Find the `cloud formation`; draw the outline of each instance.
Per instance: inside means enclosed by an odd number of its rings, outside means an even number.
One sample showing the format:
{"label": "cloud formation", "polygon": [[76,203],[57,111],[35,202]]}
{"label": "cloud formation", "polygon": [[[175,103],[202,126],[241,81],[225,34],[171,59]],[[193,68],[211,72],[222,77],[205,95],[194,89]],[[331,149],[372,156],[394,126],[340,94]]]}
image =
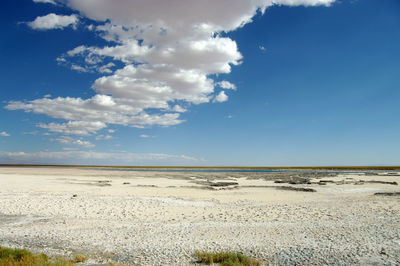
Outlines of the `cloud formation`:
{"label": "cloud formation", "polygon": [[142,134],[141,133],[140,138],[155,138],[156,136],[144,134]]}
{"label": "cloud formation", "polygon": [[66,27],[71,26],[75,27],[79,20],[77,16],[73,14],[68,16],[53,14],[55,13],[51,13],[49,14],[44,16],[40,16],[35,19],[34,21],[30,22],[27,23],[30,28],[37,30],[43,30],[58,29],[62,29]]}
{"label": "cloud formation", "polygon": [[105,135],[101,134],[96,136],[96,140],[109,140],[113,138],[111,135]]}
{"label": "cloud formation", "polygon": [[222,91],[215,97],[214,102],[224,102],[228,100],[228,96],[226,95],[224,91]]}
{"label": "cloud formation", "polygon": [[225,80],[222,81],[217,83],[217,85],[224,89],[229,89],[236,90],[236,86],[233,84]]}
{"label": "cloud formation", "polygon": [[39,127],[47,129],[52,132],[67,134],[72,135],[82,135],[87,136],[97,132],[99,130],[106,127],[106,124],[102,122],[98,121],[94,122],[90,121],[70,121],[66,123],[57,124],[57,123],[42,124],[42,123],[38,124],[38,128]]}
{"label": "cloud formation", "polygon": [[62,144],[69,145],[74,145],[86,148],[91,148],[95,147],[95,145],[88,141],[85,141],[80,139],[76,139],[66,136],[62,136],[60,137],[52,140],[55,141],[56,141]]}
{"label": "cloud formation", "polygon": [[2,131],[1,133],[0,131],[0,136],[5,137],[10,136],[10,134],[4,131]]}
{"label": "cloud formation", "polygon": [[[211,102],[217,103],[227,101],[228,97],[223,90],[216,94],[214,89],[217,85],[223,89],[236,89],[235,85],[225,80],[217,82],[212,78],[219,74],[230,74],[232,66],[240,65],[243,59],[235,41],[225,36],[224,33],[233,31],[252,21],[252,17],[258,12],[264,13],[265,9],[273,5],[306,6],[324,5],[328,6],[336,0],[221,0],[214,1],[178,0],[165,1],[161,0],[56,0],[61,4],[65,5],[85,18],[97,22],[89,24],[87,29],[103,38],[109,44],[103,47],[88,46],[84,44],[67,51],[57,59],[59,63],[79,72],[97,72],[104,75],[95,80],[92,87],[97,94],[88,99],[64,97],[39,99],[25,102],[15,101],[9,102],[6,108],[12,110],[23,110],[67,120],[67,123],[42,125],[38,126],[60,133],[85,135],[94,133],[89,123],[102,123],[103,128],[108,124],[114,124],[137,127],[146,127],[154,125],[168,126],[183,123],[181,116],[189,106]],[[30,22],[31,28],[46,29],[75,25],[78,21],[77,15],[61,16],[50,14]],[[82,124],[83,131],[71,130],[72,124]]]}

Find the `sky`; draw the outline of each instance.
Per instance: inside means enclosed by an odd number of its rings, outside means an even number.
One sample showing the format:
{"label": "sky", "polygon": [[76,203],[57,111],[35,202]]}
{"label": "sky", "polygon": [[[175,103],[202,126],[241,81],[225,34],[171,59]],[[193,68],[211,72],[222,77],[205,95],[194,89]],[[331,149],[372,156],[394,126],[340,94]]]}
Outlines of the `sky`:
{"label": "sky", "polygon": [[3,0],[0,12],[0,163],[51,164],[216,166],[253,166],[400,165],[400,0],[219,0],[210,1],[184,0]]}

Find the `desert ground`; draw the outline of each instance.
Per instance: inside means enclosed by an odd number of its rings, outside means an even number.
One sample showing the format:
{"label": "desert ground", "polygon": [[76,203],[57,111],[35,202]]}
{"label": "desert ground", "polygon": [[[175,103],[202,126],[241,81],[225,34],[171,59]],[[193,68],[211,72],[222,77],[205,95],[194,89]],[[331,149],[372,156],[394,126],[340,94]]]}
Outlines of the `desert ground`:
{"label": "desert ground", "polygon": [[0,167],[0,246],[22,248],[54,255],[70,256],[80,252],[90,257],[86,264],[99,264],[111,261],[125,265],[196,265],[195,251],[238,251],[261,261],[266,265],[400,265],[400,189],[397,184],[400,180],[400,171],[338,171],[312,172],[308,171],[255,173],[251,172],[194,172],[128,171],[96,168],[30,167]]}

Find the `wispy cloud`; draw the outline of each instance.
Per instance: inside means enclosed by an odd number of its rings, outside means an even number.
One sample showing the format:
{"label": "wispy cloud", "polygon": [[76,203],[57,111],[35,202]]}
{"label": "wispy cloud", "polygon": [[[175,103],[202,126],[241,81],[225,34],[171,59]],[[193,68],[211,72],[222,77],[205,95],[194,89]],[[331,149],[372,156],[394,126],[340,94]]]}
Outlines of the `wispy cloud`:
{"label": "wispy cloud", "polygon": [[33,2],[38,3],[46,3],[56,5],[56,2],[53,0],[33,0]]}
{"label": "wispy cloud", "polygon": [[106,127],[106,123],[98,121],[94,122],[88,121],[68,121],[70,122],[60,124],[56,123],[43,124],[41,123],[37,125],[37,126],[41,128],[48,129],[49,131],[59,133],[71,135],[83,135],[85,136],[93,134],[97,132],[97,131]]}
{"label": "wispy cloud", "polygon": [[[139,128],[152,125],[157,125],[166,126],[179,124],[184,121],[179,119],[179,113],[151,114],[144,113],[137,105],[132,104],[130,100],[119,98],[112,98],[111,96],[98,94],[88,100],[83,100],[79,98],[72,98],[68,97],[64,98],[59,97],[52,99],[43,98],[25,103],[16,101],[9,102],[5,109],[14,110],[22,109],[28,112],[33,112],[41,114],[46,114],[54,118],[60,118],[70,121],[66,123],[61,123],[39,124],[38,127],[46,128],[54,132],[58,132],[66,134],[79,134],[84,135],[90,133],[86,131],[82,132],[80,126],[74,131],[67,132],[68,129],[75,128],[74,125],[96,125],[96,128],[102,128],[109,124],[115,124],[127,126],[139,127]],[[146,105],[146,101],[138,104],[142,105]]]}
{"label": "wispy cloud", "polygon": [[74,145],[86,148],[91,148],[95,147],[95,145],[88,141],[87,141],[80,139],[75,139],[71,137],[67,136],[61,136],[61,137],[53,139],[51,140],[56,141],[62,144],[69,145]]}
{"label": "wispy cloud", "polygon": [[23,132],[24,135],[35,135],[39,134],[39,131],[35,130],[33,131],[27,132]]}
{"label": "wispy cloud", "polygon": [[105,135],[101,134],[96,136],[96,140],[108,140],[114,138],[110,135]]}
{"label": "wispy cloud", "polygon": [[200,163],[205,160],[185,155],[175,155],[159,153],[150,153],[146,154],[123,152],[103,152],[87,151],[68,149],[60,151],[44,151],[28,153],[29,152],[14,152],[0,151],[0,163],[22,163],[67,164],[102,164],[125,165],[164,165],[171,164],[190,165],[194,163]]}
{"label": "wispy cloud", "polygon": [[155,138],[155,136],[145,134],[141,134],[140,137],[141,138]]}

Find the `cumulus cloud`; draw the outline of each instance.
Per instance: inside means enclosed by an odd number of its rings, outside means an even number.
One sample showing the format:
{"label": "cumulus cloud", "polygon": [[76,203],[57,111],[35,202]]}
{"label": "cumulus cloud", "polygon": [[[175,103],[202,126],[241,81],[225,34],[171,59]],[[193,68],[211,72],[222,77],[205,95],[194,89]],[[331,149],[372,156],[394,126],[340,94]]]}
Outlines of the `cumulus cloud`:
{"label": "cumulus cloud", "polygon": [[222,88],[227,89],[229,89],[236,90],[236,86],[233,84],[229,82],[224,80],[224,81],[219,82],[216,84]]}
{"label": "cumulus cloud", "polygon": [[[57,59],[58,63],[65,65],[79,72],[97,72],[104,75],[95,80],[91,87],[97,94],[89,99],[62,97],[51,99],[44,98],[25,102],[15,101],[9,102],[6,108],[10,110],[23,110],[66,120],[72,122],[102,122],[106,125],[111,124],[139,127],[145,127],[155,125],[168,126],[182,123],[181,115],[187,110],[182,105],[189,107],[194,104],[228,101],[228,96],[222,91],[216,94],[215,85],[225,89],[236,89],[235,85],[227,81],[214,82],[213,77],[220,74],[230,74],[232,66],[240,65],[243,59],[235,41],[223,34],[233,31],[251,22],[257,12],[263,13],[271,5],[308,6],[323,5],[328,6],[336,0],[219,0],[215,1],[177,0],[164,1],[160,0],[115,0],[111,1],[73,0],[57,0],[64,5],[72,9],[86,19],[96,21],[95,24],[90,21],[90,31],[101,36],[108,44],[102,47],[90,46],[83,44],[66,52]],[[50,14],[44,17],[39,17],[29,24],[32,28],[45,29],[76,25],[78,19],[77,15],[65,16]],[[59,124],[45,127],[50,130],[60,128],[67,133],[67,127]]]}
{"label": "cumulus cloud", "polygon": [[60,151],[44,151],[28,153],[29,152],[14,152],[0,151],[0,163],[24,163],[47,164],[88,164],[103,165],[107,164],[116,165],[168,165],[172,164],[187,165],[204,161],[187,155],[175,155],[159,153],[149,153],[145,154],[125,152],[100,152],[76,150],[67,148]]}
{"label": "cumulus cloud", "polygon": [[38,3],[47,3],[51,4],[56,5],[56,2],[53,0],[33,0],[33,2]]}
{"label": "cumulus cloud", "polygon": [[95,145],[88,141],[85,141],[80,139],[76,139],[66,136],[62,136],[60,137],[52,140],[55,141],[56,141],[62,144],[69,145],[75,145],[86,148],[91,148],[95,147]]}
{"label": "cumulus cloud", "polygon": [[[64,0],[68,6],[81,12],[86,16],[94,20],[101,21],[110,20],[118,25],[133,25],[138,24],[147,25],[162,24],[167,31],[170,29],[186,29],[198,24],[203,27],[211,27],[215,32],[224,30],[229,31],[233,30],[249,22],[259,8],[262,12],[268,7],[272,5],[287,5],[291,6],[302,5],[307,5],[311,6],[320,5],[330,5],[335,0],[252,0],[248,1],[236,0],[201,1],[193,0],[172,0],[168,1],[158,0],[147,0],[144,4],[142,0],[123,0],[103,1],[81,0]],[[226,11],[229,6],[229,12]]]}
{"label": "cumulus cloud", "polygon": [[224,91],[222,91],[214,98],[213,102],[224,102],[228,100],[228,96],[226,95]]}
{"label": "cumulus cloud", "polygon": [[75,27],[79,20],[77,16],[73,14],[68,16],[53,14],[55,13],[51,13],[49,14],[44,16],[40,16],[35,19],[34,21],[26,23],[33,29],[38,30],[60,29],[70,26],[71,26]]}
{"label": "cumulus cloud", "polygon": [[11,135],[10,134],[4,131],[2,131],[1,133],[0,131],[0,136],[6,137]]}

